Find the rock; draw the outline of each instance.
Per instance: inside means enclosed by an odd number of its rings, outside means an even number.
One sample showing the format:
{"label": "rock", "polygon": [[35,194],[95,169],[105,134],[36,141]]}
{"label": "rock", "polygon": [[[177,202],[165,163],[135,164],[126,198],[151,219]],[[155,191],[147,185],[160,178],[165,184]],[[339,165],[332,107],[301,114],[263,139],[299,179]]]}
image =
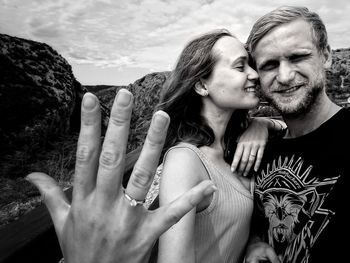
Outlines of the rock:
{"label": "rock", "polygon": [[170,72],[158,72],[149,74],[131,84],[127,88],[134,94],[134,104],[133,113],[131,121],[131,128],[132,136],[130,139],[133,143],[133,147],[141,146],[143,142],[150,124],[151,119],[155,109],[155,107],[158,103],[160,98],[160,92],[162,89],[165,82],[170,76]]}
{"label": "rock", "polygon": [[49,140],[67,133],[71,128],[76,129],[79,125],[79,110],[75,110],[80,103],[82,95],[84,91],[80,84],[73,75],[71,67],[65,59],[49,46],[46,44],[0,34],[0,117],[0,163],[6,153],[7,160],[12,152],[26,150],[28,153],[39,150]]}
{"label": "rock", "polygon": [[108,124],[110,112],[116,93],[122,88],[128,89],[134,95],[134,104],[132,117],[130,127],[128,150],[126,151],[130,151],[135,149],[142,144],[149,126],[152,115],[155,107],[159,101],[159,95],[164,83],[170,75],[170,72],[167,71],[163,72],[157,72],[148,74],[132,83],[127,86],[98,86],[98,90],[96,86],[83,86],[89,91],[95,94],[99,98],[102,110],[102,118],[103,130],[104,132]]}

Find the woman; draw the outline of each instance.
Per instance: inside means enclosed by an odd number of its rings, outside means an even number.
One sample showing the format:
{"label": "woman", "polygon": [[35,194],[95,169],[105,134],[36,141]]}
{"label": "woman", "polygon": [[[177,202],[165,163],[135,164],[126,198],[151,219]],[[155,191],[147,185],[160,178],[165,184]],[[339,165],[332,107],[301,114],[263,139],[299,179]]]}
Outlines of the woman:
{"label": "woman", "polygon": [[[240,262],[248,238],[250,221],[253,205],[253,180],[244,176],[241,172],[250,168],[257,155],[261,158],[265,142],[268,136],[268,128],[273,128],[273,122],[255,119],[244,138],[253,138],[262,144],[248,144],[237,149],[235,160],[241,159],[239,172],[231,172],[232,155],[229,151],[248,124],[248,110],[257,106],[259,100],[256,94],[257,73],[248,65],[249,57],[242,43],[226,30],[219,30],[201,36],[188,43],[182,52],[170,79],[162,94],[158,109],[167,112],[171,119],[165,146],[166,152],[164,156],[160,190],[160,205],[168,204],[199,182],[209,179],[215,183],[217,190],[214,194],[206,198],[175,225],[160,237],[159,244],[158,262]],[[256,161],[255,170],[259,163]]]}

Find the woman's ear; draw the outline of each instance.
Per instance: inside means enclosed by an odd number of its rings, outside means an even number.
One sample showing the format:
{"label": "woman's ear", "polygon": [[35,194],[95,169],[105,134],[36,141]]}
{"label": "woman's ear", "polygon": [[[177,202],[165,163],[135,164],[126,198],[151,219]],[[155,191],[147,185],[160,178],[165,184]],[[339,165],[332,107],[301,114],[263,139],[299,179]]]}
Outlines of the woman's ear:
{"label": "woman's ear", "polygon": [[202,80],[200,80],[196,82],[195,85],[195,89],[196,93],[202,96],[208,96],[209,94],[208,90],[207,89],[203,83]]}

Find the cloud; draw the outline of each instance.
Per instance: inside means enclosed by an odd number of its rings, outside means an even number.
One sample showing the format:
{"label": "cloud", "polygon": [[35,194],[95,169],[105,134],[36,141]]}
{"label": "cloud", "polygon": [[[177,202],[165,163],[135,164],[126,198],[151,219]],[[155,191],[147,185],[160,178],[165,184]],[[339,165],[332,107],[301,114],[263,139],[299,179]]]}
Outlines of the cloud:
{"label": "cloud", "polygon": [[[126,1],[104,0],[0,0],[0,28],[1,32],[46,43],[50,45],[66,58],[68,62],[76,66],[83,65],[92,65],[102,68],[140,68],[160,71],[173,66],[184,45],[195,36],[216,28],[227,28],[241,40],[245,41],[251,27],[258,17],[282,4],[299,5],[305,5],[305,0],[268,0],[264,1],[254,0],[248,1],[216,0],[130,0]],[[327,26],[331,45],[335,48],[350,46],[350,24],[347,17],[350,12],[350,2],[346,0],[308,0],[306,6],[320,14]]]}

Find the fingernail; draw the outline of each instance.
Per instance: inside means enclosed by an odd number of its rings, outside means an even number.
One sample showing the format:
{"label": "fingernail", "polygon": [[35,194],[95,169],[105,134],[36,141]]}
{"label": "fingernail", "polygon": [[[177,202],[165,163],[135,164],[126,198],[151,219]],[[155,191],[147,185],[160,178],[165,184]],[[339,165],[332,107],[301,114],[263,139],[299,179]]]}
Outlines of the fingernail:
{"label": "fingernail", "polygon": [[24,177],[25,180],[31,183],[32,183],[31,179],[29,175],[28,175]]}
{"label": "fingernail", "polygon": [[33,173],[32,173],[28,174],[28,175],[24,177],[24,179],[34,185],[36,185],[39,180],[35,174]]}
{"label": "fingernail", "polygon": [[217,192],[217,187],[213,184],[209,186],[205,189],[204,194],[206,196],[211,194],[215,192],[216,190]]}
{"label": "fingernail", "polygon": [[117,93],[117,97],[116,99],[119,105],[122,106],[128,106],[130,104],[131,100],[132,97],[130,92],[126,90],[121,90]]}
{"label": "fingernail", "polygon": [[169,119],[168,115],[164,112],[162,111],[158,111],[154,116],[154,126],[152,126],[156,129],[154,130],[161,131],[166,128],[167,124],[168,126]]}
{"label": "fingernail", "polygon": [[231,167],[231,172],[235,172],[235,167]]}
{"label": "fingernail", "polygon": [[94,108],[96,105],[96,101],[95,97],[91,94],[88,93],[84,95],[83,100],[83,106],[86,110],[90,110],[94,109]]}

